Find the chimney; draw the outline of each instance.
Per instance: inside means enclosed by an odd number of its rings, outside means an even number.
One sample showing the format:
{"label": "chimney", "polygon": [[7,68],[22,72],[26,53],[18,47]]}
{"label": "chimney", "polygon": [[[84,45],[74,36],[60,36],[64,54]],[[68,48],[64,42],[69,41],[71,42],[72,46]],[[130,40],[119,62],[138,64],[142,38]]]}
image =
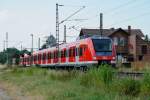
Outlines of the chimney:
{"label": "chimney", "polygon": [[131,34],[131,26],[129,24],[128,29],[128,33]]}

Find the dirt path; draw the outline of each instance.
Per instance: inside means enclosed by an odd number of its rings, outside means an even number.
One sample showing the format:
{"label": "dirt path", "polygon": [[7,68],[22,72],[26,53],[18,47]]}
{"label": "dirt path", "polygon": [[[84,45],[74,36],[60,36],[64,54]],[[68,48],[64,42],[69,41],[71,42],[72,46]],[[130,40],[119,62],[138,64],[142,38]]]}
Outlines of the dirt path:
{"label": "dirt path", "polygon": [[13,100],[6,92],[5,90],[0,88],[0,100]]}
{"label": "dirt path", "polygon": [[[0,100],[14,100],[11,98],[12,97],[8,95],[7,91],[3,88],[1,82],[0,85]],[[7,66],[4,65],[0,65],[0,74],[4,73],[1,71],[1,70]]]}

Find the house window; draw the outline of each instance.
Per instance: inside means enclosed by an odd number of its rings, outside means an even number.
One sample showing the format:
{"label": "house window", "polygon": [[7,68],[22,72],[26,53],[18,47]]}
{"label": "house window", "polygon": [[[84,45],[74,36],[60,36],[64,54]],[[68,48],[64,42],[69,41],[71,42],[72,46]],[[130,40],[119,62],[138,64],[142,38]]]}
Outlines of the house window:
{"label": "house window", "polygon": [[141,49],[142,54],[147,54],[147,46],[145,45],[143,45]]}
{"label": "house window", "polygon": [[118,45],[118,38],[116,37],[113,38],[114,44],[114,45]]}
{"label": "house window", "polygon": [[127,43],[126,39],[122,37],[121,37],[119,41],[119,45],[121,46],[125,46]]}

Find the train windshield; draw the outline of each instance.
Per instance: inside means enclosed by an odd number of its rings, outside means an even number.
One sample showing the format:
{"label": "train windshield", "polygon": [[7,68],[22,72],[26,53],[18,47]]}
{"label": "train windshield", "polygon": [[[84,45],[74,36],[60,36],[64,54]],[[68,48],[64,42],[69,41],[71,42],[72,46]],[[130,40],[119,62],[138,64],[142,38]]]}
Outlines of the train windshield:
{"label": "train windshield", "polygon": [[97,55],[111,55],[112,51],[112,43],[110,39],[95,39],[91,40],[93,41],[94,48]]}

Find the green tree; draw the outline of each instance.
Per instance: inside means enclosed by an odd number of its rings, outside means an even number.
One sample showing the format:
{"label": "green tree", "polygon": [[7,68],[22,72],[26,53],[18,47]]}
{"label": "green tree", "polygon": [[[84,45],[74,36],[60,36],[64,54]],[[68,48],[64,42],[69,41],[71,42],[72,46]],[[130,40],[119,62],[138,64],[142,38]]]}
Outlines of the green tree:
{"label": "green tree", "polygon": [[148,35],[145,35],[145,41],[148,42],[150,41]]}
{"label": "green tree", "polygon": [[5,64],[6,62],[7,56],[5,52],[0,52],[0,62],[1,64]]}
{"label": "green tree", "polygon": [[46,43],[43,44],[41,49],[44,49],[50,47],[56,46],[56,40],[54,36],[52,35],[51,35],[46,39]]}
{"label": "green tree", "polygon": [[7,57],[8,59],[8,64],[12,64],[12,61],[14,57],[16,59],[15,64],[19,64],[19,62],[20,56],[26,54],[24,53],[29,54],[30,54],[30,52],[26,50],[19,51],[18,49],[14,48],[8,48],[8,49],[2,52],[0,52],[0,63],[3,64],[7,63]]}

